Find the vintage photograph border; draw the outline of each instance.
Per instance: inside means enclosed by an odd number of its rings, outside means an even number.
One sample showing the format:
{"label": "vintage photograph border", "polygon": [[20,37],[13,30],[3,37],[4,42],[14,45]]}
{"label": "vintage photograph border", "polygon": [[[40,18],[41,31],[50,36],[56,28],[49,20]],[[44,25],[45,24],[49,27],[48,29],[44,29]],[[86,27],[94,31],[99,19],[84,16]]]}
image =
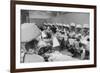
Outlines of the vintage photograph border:
{"label": "vintage photograph border", "polygon": [[[77,4],[69,4],[55,3],[40,2],[26,1],[11,1],[11,13],[10,11],[11,15],[10,13],[11,17],[11,27],[10,25],[11,29],[10,30],[11,34],[10,38],[11,40],[10,44],[11,48],[11,52],[10,50],[11,54],[10,58],[11,57],[10,65],[11,63],[10,68],[11,73],[16,72],[22,72],[33,71],[37,71],[52,70],[67,69],[83,68],[97,67],[96,66],[96,9],[97,11],[96,6],[92,5],[83,5],[79,4],[81,5]],[[37,5],[38,7],[38,5],[42,6],[46,6],[61,7],[67,7],[76,8],[80,8],[93,9],[94,11],[94,64],[85,65],[81,65],[69,66],[64,66],[54,67],[50,67],[36,68],[30,68],[20,69],[16,69],[16,35],[17,37],[16,32],[16,4],[27,5]]]}

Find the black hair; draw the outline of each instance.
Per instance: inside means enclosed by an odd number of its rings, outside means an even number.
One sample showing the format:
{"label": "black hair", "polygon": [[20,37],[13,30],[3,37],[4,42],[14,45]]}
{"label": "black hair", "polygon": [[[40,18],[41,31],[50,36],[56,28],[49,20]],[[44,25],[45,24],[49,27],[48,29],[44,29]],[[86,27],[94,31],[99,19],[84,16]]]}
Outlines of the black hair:
{"label": "black hair", "polygon": [[76,39],[79,43],[80,39],[79,38]]}
{"label": "black hair", "polygon": [[42,26],[40,27],[39,27],[42,32],[44,29]]}
{"label": "black hair", "polygon": [[83,44],[81,43],[79,43],[79,47],[82,47]]}
{"label": "black hair", "polygon": [[87,40],[88,41],[90,41],[89,37]]}
{"label": "black hair", "polygon": [[54,33],[58,32],[56,30],[58,29],[53,25],[51,28],[52,32]]}
{"label": "black hair", "polygon": [[51,34],[47,32],[46,35],[47,33],[47,38],[50,39],[51,38]]}
{"label": "black hair", "polygon": [[38,50],[38,55],[41,55],[49,51],[50,50],[52,50],[52,47],[50,46],[46,46],[48,47],[41,47],[39,51]]}
{"label": "black hair", "polygon": [[25,46],[26,50],[29,51],[29,49],[33,49],[34,48],[35,49],[38,42],[38,41],[34,39],[34,40],[31,41],[26,43]]}

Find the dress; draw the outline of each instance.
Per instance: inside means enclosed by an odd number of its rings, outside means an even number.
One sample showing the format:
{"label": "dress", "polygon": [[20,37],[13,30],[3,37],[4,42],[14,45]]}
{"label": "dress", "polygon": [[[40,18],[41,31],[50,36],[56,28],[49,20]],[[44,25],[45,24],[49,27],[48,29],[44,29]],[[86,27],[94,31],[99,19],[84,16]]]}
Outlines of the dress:
{"label": "dress", "polygon": [[24,63],[28,63],[37,62],[44,62],[44,58],[41,56],[34,54],[26,54],[24,59]]}

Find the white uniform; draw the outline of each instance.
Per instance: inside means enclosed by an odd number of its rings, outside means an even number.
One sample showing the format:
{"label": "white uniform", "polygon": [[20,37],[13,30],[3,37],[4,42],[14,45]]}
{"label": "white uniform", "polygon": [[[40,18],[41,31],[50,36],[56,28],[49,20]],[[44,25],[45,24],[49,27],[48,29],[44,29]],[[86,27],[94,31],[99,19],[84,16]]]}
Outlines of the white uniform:
{"label": "white uniform", "polygon": [[43,38],[47,37],[46,36],[45,32],[43,30],[42,32],[42,36],[41,34],[42,38]]}
{"label": "white uniform", "polygon": [[69,36],[71,37],[75,37],[75,32],[70,32]]}
{"label": "white uniform", "polygon": [[89,41],[86,40],[90,38],[89,37],[88,35],[84,37],[83,36],[81,42],[85,45],[85,49],[87,50],[91,49],[88,47],[90,46]]}
{"label": "white uniform", "polygon": [[41,39],[38,44],[38,47],[43,47],[47,46],[47,43]]}
{"label": "white uniform", "polygon": [[53,37],[53,47],[55,47],[60,46],[58,39],[54,36]]}

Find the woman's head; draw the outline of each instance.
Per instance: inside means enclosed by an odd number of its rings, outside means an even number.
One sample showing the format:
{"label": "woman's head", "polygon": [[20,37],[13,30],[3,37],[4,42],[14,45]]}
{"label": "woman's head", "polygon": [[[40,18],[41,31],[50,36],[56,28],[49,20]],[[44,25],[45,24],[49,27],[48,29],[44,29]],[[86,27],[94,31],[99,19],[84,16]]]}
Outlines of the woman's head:
{"label": "woman's head", "polygon": [[41,26],[40,29],[42,32],[44,30],[43,26]]}

